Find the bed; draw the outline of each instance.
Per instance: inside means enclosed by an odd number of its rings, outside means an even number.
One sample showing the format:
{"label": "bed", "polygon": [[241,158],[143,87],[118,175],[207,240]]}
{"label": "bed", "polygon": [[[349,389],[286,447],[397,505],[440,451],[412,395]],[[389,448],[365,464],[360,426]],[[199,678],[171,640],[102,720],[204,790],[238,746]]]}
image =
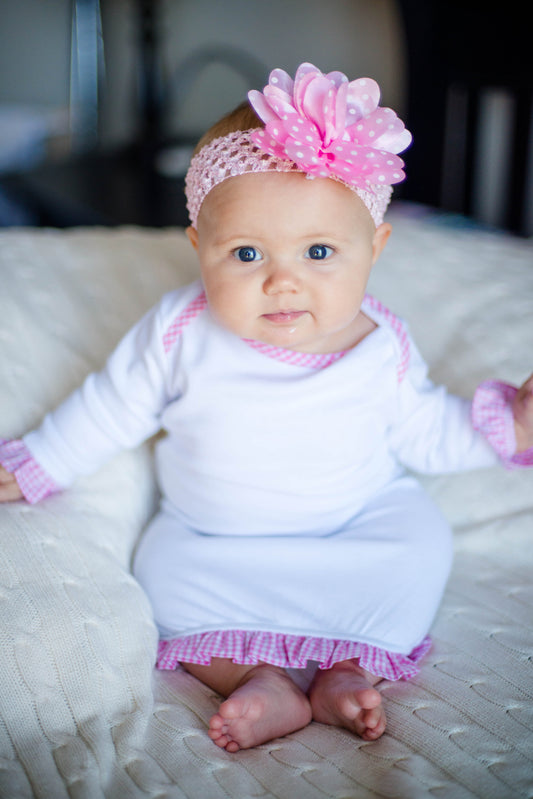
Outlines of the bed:
{"label": "bed", "polygon": [[[0,506],[0,796],[9,799],[138,799],[145,797],[176,799],[370,799],[374,797],[456,799],[519,799],[533,796],[533,471],[494,469],[422,480],[454,526],[456,552],[453,572],[432,631],[433,647],[416,679],[384,686],[389,731],[376,743],[366,743],[341,730],[314,723],[297,733],[233,755],[215,747],[206,734],[208,720],[217,706],[218,696],[183,671],[161,672],[154,670],[157,636],[146,597],[129,572],[133,550],[157,503],[150,443],[122,454],[94,475],[34,507],[22,502]],[[102,361],[124,332],[165,291],[196,278],[196,261],[182,229],[119,228],[6,229],[0,235],[0,437],[9,438],[22,435]],[[493,377],[520,384],[533,369],[533,242],[471,225],[461,218],[400,201],[389,212],[394,234],[372,277],[370,291],[407,319],[434,377],[462,396],[471,396],[478,382]]]}

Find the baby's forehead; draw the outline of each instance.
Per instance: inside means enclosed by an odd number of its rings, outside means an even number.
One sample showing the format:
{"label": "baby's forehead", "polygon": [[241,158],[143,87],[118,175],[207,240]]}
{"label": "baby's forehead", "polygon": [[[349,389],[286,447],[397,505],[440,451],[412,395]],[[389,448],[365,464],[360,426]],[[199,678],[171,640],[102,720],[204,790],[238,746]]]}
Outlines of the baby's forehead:
{"label": "baby's forehead", "polygon": [[290,236],[292,226],[298,235],[305,236],[307,231],[341,233],[346,226],[350,227],[360,224],[368,228],[369,235],[373,235],[375,225],[366,206],[360,197],[343,184],[330,178],[310,178],[302,172],[261,172],[232,176],[215,186],[206,197],[199,214],[199,228],[230,225],[253,231],[275,226],[284,235]]}

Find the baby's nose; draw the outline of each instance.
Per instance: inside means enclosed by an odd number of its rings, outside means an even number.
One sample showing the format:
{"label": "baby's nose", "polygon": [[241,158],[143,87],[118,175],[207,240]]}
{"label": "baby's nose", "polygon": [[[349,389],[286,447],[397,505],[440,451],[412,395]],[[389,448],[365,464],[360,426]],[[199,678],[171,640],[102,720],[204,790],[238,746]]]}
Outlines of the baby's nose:
{"label": "baby's nose", "polygon": [[275,265],[270,269],[269,273],[264,282],[264,289],[267,294],[278,293],[287,291],[294,292],[299,290],[300,284],[300,279],[295,270],[287,266]]}

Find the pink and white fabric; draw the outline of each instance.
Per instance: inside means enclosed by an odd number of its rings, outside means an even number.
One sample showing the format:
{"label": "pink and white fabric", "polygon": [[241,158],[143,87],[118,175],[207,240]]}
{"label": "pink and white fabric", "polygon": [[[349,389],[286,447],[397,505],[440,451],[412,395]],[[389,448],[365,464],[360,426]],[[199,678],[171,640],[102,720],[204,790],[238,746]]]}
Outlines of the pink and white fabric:
{"label": "pink and white fabric", "polygon": [[401,355],[399,359],[397,370],[398,382],[401,383],[405,376],[409,366],[410,356],[410,351],[409,338],[406,327],[400,318],[394,314],[381,302],[371,295],[366,293],[363,308],[367,313],[376,314],[389,325],[396,335],[399,344]]}
{"label": "pink and white fabric", "polygon": [[30,504],[35,504],[48,496],[61,490],[58,486],[33,457],[30,451],[22,440],[8,440],[0,439],[0,463],[9,473],[13,474],[24,497]]}
{"label": "pink and white fabric", "polygon": [[207,306],[207,298],[205,292],[202,291],[172,322],[163,335],[163,345],[166,353],[169,353],[186,326],[194,320],[198,314],[205,310]]}
{"label": "pink and white fabric", "polygon": [[428,636],[408,655],[390,652],[364,643],[263,632],[231,631],[212,632],[166,641],[159,641],[157,667],[162,670],[176,669],[181,662],[209,665],[213,657],[230,658],[234,663],[251,665],[264,662],[283,668],[306,668],[309,661],[317,662],[320,669],[330,669],[335,663],[357,658],[361,666],[374,675],[390,680],[409,679],[419,673],[418,664],[431,648],[431,640]]}
{"label": "pink and white fabric", "polygon": [[472,420],[474,428],[483,434],[501,458],[503,464],[510,469],[533,465],[533,447],[517,454],[512,404],[517,392],[517,388],[496,380],[482,382],[475,393],[472,406]]}
{"label": "pink and white fabric", "polygon": [[285,363],[315,369],[319,369],[326,368],[336,362],[346,354],[346,351],[341,351],[334,353],[309,353],[292,351],[251,339],[243,339],[244,342],[257,351],[266,356]]}

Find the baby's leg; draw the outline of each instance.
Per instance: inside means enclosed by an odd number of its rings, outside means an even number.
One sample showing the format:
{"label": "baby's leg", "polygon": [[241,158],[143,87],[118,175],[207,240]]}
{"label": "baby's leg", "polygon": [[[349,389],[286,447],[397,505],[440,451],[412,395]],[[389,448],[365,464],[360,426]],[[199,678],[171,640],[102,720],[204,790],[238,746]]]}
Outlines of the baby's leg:
{"label": "baby's leg", "polygon": [[250,748],[270,740],[300,729],[311,722],[311,709],[309,701],[305,695],[294,683],[283,669],[263,663],[254,666],[234,664],[231,660],[223,658],[212,658],[210,666],[182,663],[187,671],[227,698],[220,706],[218,712],[210,719],[209,734],[214,743],[232,753],[242,749]]}
{"label": "baby's leg", "polygon": [[323,670],[319,669],[309,690],[309,696],[314,720],[323,723],[346,728],[368,741],[376,740],[384,733],[386,721],[380,693],[373,687],[382,679],[372,675],[359,666],[357,660],[349,660],[336,663],[331,669]]}

